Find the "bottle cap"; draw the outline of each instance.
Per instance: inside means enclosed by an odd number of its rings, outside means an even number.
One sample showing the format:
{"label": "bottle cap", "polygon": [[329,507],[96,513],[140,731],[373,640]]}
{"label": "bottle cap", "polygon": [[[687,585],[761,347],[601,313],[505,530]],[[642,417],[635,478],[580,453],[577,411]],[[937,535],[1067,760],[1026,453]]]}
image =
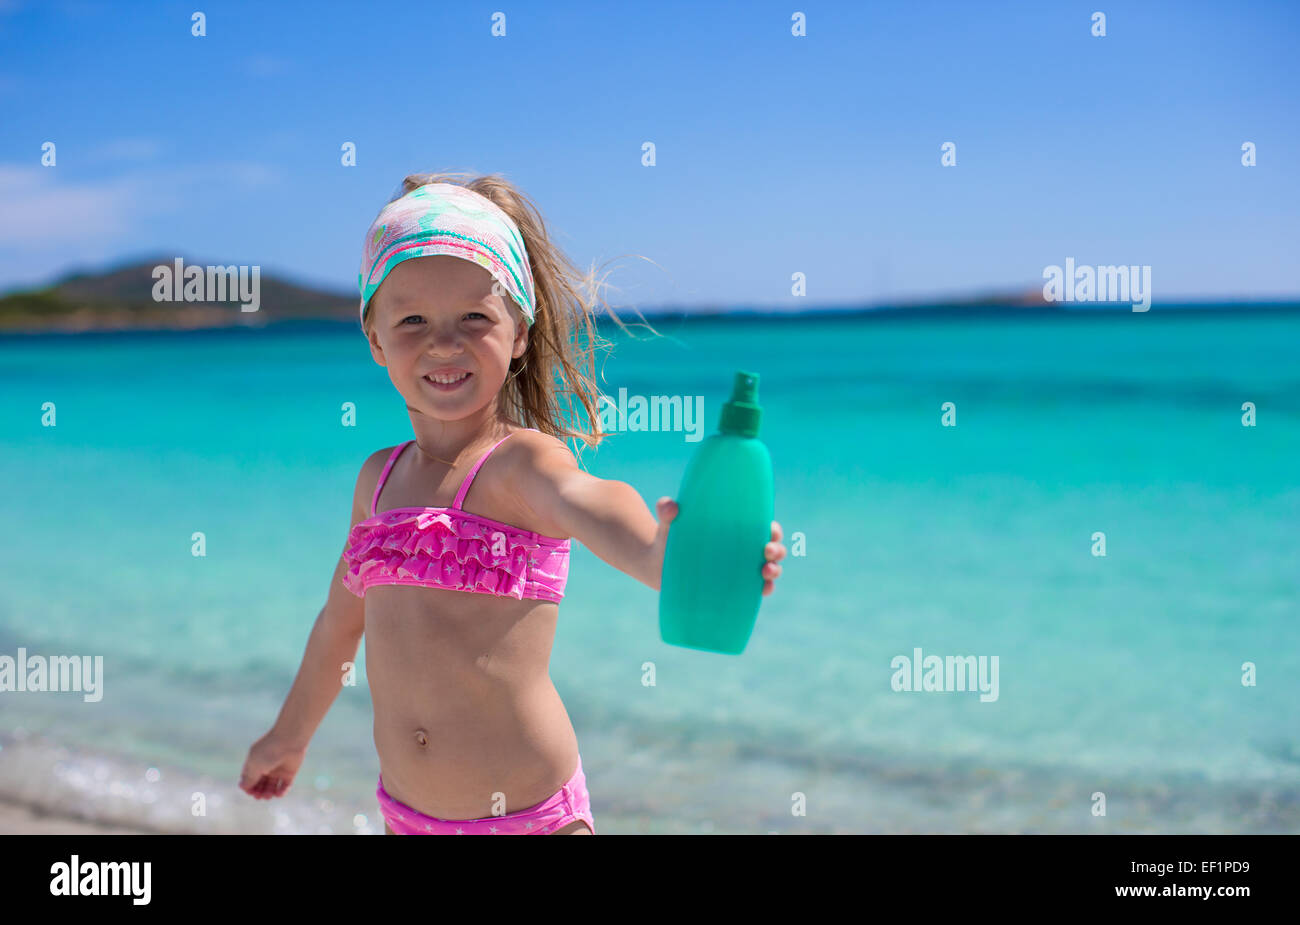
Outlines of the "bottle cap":
{"label": "bottle cap", "polygon": [[759,375],[754,373],[736,372],[732,395],[722,408],[719,429],[721,433],[749,437],[757,437],[761,416],[761,408],[758,404],[758,389]]}

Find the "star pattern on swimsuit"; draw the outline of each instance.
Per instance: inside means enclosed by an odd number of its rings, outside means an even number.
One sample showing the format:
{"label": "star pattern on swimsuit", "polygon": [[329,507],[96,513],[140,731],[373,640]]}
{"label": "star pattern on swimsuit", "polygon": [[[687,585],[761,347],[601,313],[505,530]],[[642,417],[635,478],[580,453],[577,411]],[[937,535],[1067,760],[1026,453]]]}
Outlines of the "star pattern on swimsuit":
{"label": "star pattern on swimsuit", "polygon": [[528,822],[525,824],[525,828],[530,829],[534,828],[533,827],[533,823],[532,822]]}
{"label": "star pattern on swimsuit", "polygon": [[491,826],[489,830],[491,834],[497,834],[497,827],[495,826]]}
{"label": "star pattern on swimsuit", "polygon": [[455,834],[459,835],[463,835],[464,833],[463,829],[459,828],[457,828]]}

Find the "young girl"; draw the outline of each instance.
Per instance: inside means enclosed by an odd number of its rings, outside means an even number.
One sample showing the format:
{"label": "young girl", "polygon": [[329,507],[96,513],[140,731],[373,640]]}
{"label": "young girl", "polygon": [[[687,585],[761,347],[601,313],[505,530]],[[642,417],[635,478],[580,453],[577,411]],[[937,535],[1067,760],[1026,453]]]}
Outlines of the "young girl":
{"label": "young girl", "polygon": [[[455,184],[448,175],[406,177],[402,192],[382,210],[366,236],[360,279],[362,325],[374,360],[384,368],[408,409],[415,438],[370,455],[355,481],[350,532],[295,680],[273,728],[250,748],[239,787],[259,800],[285,795],[364,635],[380,772],[376,793],[388,834],[594,834],[594,822],[574,730],[549,676],[548,665],[573,537],[605,561],[658,591],[668,528],[678,508],[670,498],[658,499],[656,519],[630,484],[595,478],[579,469],[563,437],[598,444],[598,391],[583,367],[593,367],[594,312],[578,293],[578,279],[527,199],[497,175]],[[786,550],[775,520],[760,571],[769,594]],[[558,385],[579,401],[585,430],[563,427]]]}

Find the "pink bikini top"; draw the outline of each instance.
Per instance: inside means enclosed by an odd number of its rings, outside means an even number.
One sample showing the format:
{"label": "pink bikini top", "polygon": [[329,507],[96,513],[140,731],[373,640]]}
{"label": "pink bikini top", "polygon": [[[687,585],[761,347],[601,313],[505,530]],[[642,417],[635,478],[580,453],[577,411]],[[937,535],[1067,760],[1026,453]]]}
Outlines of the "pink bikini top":
{"label": "pink bikini top", "polygon": [[570,541],[546,536],[461,510],[462,502],[481,465],[509,435],[490,448],[474,465],[458,491],[452,507],[397,508],[377,514],[376,509],[381,490],[397,458],[413,440],[397,446],[391,454],[378,480],[370,510],[371,516],[353,526],[344,555],[349,567],[342,581],[351,592],[363,598],[367,587],[383,584],[409,585],[490,594],[518,599],[562,600],[569,567]]}

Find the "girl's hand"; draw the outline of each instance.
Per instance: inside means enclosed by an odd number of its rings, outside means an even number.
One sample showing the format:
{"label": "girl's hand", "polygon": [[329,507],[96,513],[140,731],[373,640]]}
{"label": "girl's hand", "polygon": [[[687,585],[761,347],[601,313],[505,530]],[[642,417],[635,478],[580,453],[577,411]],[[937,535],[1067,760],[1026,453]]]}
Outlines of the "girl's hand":
{"label": "girl's hand", "polygon": [[787,551],[785,546],[780,542],[783,536],[781,528],[778,522],[774,520],[771,525],[771,541],[764,546],[764,554],[767,561],[762,568],[762,573],[766,579],[764,583],[763,595],[770,594],[774,588],[774,580],[782,573],[782,567],[776,563],[785,557]]}
{"label": "girl's hand", "polygon": [[[764,546],[765,563],[760,570],[765,579],[762,594],[769,595],[774,589],[774,580],[782,573],[782,567],[776,563],[785,557],[787,551],[785,546],[780,542],[783,536],[779,523],[774,520],[771,525],[771,541]],[[655,544],[660,563],[663,559],[669,526],[678,513],[679,507],[675,501],[665,496],[657,500],[656,513],[659,521]]]}
{"label": "girl's hand", "polygon": [[269,799],[285,795],[305,758],[306,747],[294,745],[278,737],[273,732],[269,732],[251,746],[239,782],[240,789],[257,799]]}

